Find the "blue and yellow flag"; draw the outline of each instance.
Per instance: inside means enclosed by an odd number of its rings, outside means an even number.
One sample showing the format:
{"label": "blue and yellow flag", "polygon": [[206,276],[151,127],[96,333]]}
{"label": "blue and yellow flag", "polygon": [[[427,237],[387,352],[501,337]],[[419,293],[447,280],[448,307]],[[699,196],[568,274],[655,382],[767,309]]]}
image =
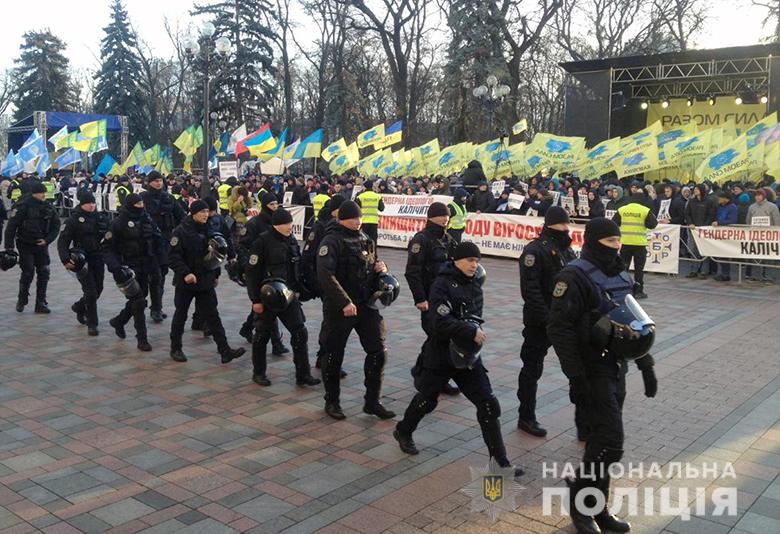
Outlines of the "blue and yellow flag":
{"label": "blue and yellow flag", "polygon": [[385,132],[384,124],[382,123],[362,132],[358,135],[356,143],[358,148],[363,148],[367,146],[373,145],[384,138]]}
{"label": "blue and yellow flag", "polygon": [[320,156],[321,152],[323,136],[323,129],[321,128],[312,133],[300,142],[294,154],[294,159],[312,158],[316,158]]}
{"label": "blue and yellow flag", "polygon": [[585,137],[571,137],[557,136],[546,133],[536,133],[532,143],[526,147],[525,155],[530,167],[533,159],[534,168],[547,167],[552,167],[558,172],[563,172],[575,170],[585,148]]}
{"label": "blue and yellow flag", "polygon": [[329,162],[333,157],[342,153],[347,150],[347,145],[343,137],[328,145],[322,152],[322,156],[324,160]]}
{"label": "blue and yellow flag", "polygon": [[403,121],[398,121],[386,128],[384,138],[379,142],[375,144],[375,148],[379,149],[387,147],[402,141]]}
{"label": "blue and yellow flag", "polygon": [[528,127],[526,119],[522,119],[513,125],[512,130],[512,134],[514,135],[518,135],[523,132],[527,131]]}
{"label": "blue and yellow flag", "polygon": [[747,137],[742,135],[721,150],[704,158],[702,162],[696,170],[696,176],[700,182],[708,180],[717,183],[723,182],[727,180],[731,177],[741,173],[747,171],[750,161],[747,145]]}
{"label": "blue and yellow flag", "polygon": [[92,139],[102,137],[106,137],[107,133],[107,120],[103,119],[103,120],[94,121],[82,124],[79,128],[81,135],[85,138]]}

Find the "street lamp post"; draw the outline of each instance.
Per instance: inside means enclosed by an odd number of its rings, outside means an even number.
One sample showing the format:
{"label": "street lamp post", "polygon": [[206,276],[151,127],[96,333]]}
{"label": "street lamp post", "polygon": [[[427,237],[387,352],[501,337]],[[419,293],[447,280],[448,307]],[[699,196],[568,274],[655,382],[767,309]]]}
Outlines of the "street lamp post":
{"label": "street lamp post", "polygon": [[211,56],[214,50],[221,56],[227,55],[231,48],[231,44],[228,38],[223,36],[213,40],[216,28],[212,22],[208,21],[201,26],[200,35],[203,46],[202,50],[197,39],[191,36],[186,39],[184,46],[188,53],[195,57],[201,52],[203,53],[204,67],[203,73],[204,77],[203,128],[203,151],[202,162],[203,176],[200,193],[201,199],[209,196],[211,192],[211,186],[209,178],[209,164],[208,155],[210,143],[210,121],[211,115],[209,107],[210,103],[210,64]]}
{"label": "street lamp post", "polygon": [[510,92],[510,87],[503,84],[498,84],[498,79],[493,75],[489,75],[486,80],[486,84],[474,88],[472,94],[485,108],[488,112],[490,132],[492,136],[493,128],[493,124],[495,111],[498,109]]}

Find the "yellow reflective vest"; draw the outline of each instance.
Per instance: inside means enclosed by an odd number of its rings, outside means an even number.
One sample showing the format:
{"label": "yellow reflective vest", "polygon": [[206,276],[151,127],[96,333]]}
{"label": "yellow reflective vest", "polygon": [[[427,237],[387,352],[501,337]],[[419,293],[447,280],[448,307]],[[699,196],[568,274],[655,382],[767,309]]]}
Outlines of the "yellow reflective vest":
{"label": "yellow reflective vest", "polygon": [[314,219],[317,220],[318,218],[318,214],[321,209],[324,205],[330,198],[328,195],[322,193],[318,193],[312,201],[312,205],[314,210]]}
{"label": "yellow reflective vest", "polygon": [[14,179],[11,183],[13,188],[11,192],[11,199],[14,203],[20,198],[22,194],[20,180]]}
{"label": "yellow reflective vest", "polygon": [[55,197],[55,191],[56,189],[54,184],[50,181],[44,181],[43,183],[46,188],[46,197],[45,197],[47,201],[53,201]]}
{"label": "yellow reflective vest", "polygon": [[127,187],[123,185],[119,185],[115,190],[117,210],[121,208],[123,204],[123,200],[127,195],[131,194],[131,190]]}
{"label": "yellow reflective vest", "polygon": [[229,210],[228,201],[232,187],[232,186],[228,184],[222,184],[218,187],[219,205],[220,210]]}
{"label": "yellow reflective vest", "polygon": [[362,220],[363,224],[379,224],[379,212],[378,208],[381,200],[381,195],[373,191],[364,191],[356,197],[360,202],[362,213],[363,215]]}
{"label": "yellow reflective vest", "polygon": [[645,221],[650,210],[648,207],[638,203],[631,203],[622,207],[617,210],[620,216],[621,223],[620,227],[621,233],[621,241],[623,245],[647,246],[647,230]]}
{"label": "yellow reflective vest", "polygon": [[447,229],[453,229],[460,230],[465,228],[466,226],[467,213],[466,209],[455,202],[452,202],[448,205],[451,206],[455,212],[455,214],[449,220]]}

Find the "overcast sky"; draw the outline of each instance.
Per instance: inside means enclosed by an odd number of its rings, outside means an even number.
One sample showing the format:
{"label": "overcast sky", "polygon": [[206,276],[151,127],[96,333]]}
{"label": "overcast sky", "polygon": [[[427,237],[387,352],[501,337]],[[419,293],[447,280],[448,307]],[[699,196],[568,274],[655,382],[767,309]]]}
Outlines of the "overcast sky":
{"label": "overcast sky", "polygon": [[[109,0],[79,0],[75,2],[64,2],[60,0],[36,0],[32,4],[10,3],[5,6],[4,24],[0,37],[0,68],[13,67],[13,59],[19,55],[19,46],[26,31],[49,28],[67,44],[65,54],[77,68],[96,69],[99,64],[99,43],[104,34],[103,29],[109,21],[110,7]],[[705,30],[698,39],[695,48],[712,48],[755,44],[771,31],[761,27],[765,12],[745,0],[711,0],[710,19]],[[178,22],[183,29],[193,20],[189,14],[194,0],[126,0],[125,4],[132,22],[140,37],[154,49],[157,55],[166,56],[172,53],[172,47],[164,29],[164,22],[166,18],[174,24]],[[305,34],[305,17],[299,17],[301,34]]]}

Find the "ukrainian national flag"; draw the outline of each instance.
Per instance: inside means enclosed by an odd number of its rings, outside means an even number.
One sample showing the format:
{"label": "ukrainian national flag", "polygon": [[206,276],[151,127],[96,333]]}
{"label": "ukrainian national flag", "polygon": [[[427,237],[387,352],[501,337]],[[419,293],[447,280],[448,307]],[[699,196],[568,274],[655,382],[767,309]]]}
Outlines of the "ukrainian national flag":
{"label": "ukrainian national flag", "polygon": [[402,141],[403,121],[398,121],[389,126],[385,131],[385,135],[381,142],[375,144],[375,148],[379,149],[387,147]]}
{"label": "ukrainian national flag", "polygon": [[323,129],[320,128],[301,141],[295,152],[294,159],[313,158],[318,158],[321,154],[323,135]]}
{"label": "ukrainian national flag", "polygon": [[253,157],[257,155],[271,149],[276,146],[276,140],[274,139],[270,130],[270,123],[267,123],[251,134],[237,142],[235,152],[237,156],[248,150]]}
{"label": "ukrainian national flag", "polygon": [[385,135],[385,128],[383,123],[382,123],[360,133],[357,138],[357,148],[363,148],[375,144],[383,139]]}
{"label": "ukrainian national flag", "polygon": [[276,141],[276,145],[268,151],[258,156],[260,160],[266,161],[272,158],[276,157],[281,159],[284,155],[288,133],[288,129],[286,127],[282,132],[278,140]]}

